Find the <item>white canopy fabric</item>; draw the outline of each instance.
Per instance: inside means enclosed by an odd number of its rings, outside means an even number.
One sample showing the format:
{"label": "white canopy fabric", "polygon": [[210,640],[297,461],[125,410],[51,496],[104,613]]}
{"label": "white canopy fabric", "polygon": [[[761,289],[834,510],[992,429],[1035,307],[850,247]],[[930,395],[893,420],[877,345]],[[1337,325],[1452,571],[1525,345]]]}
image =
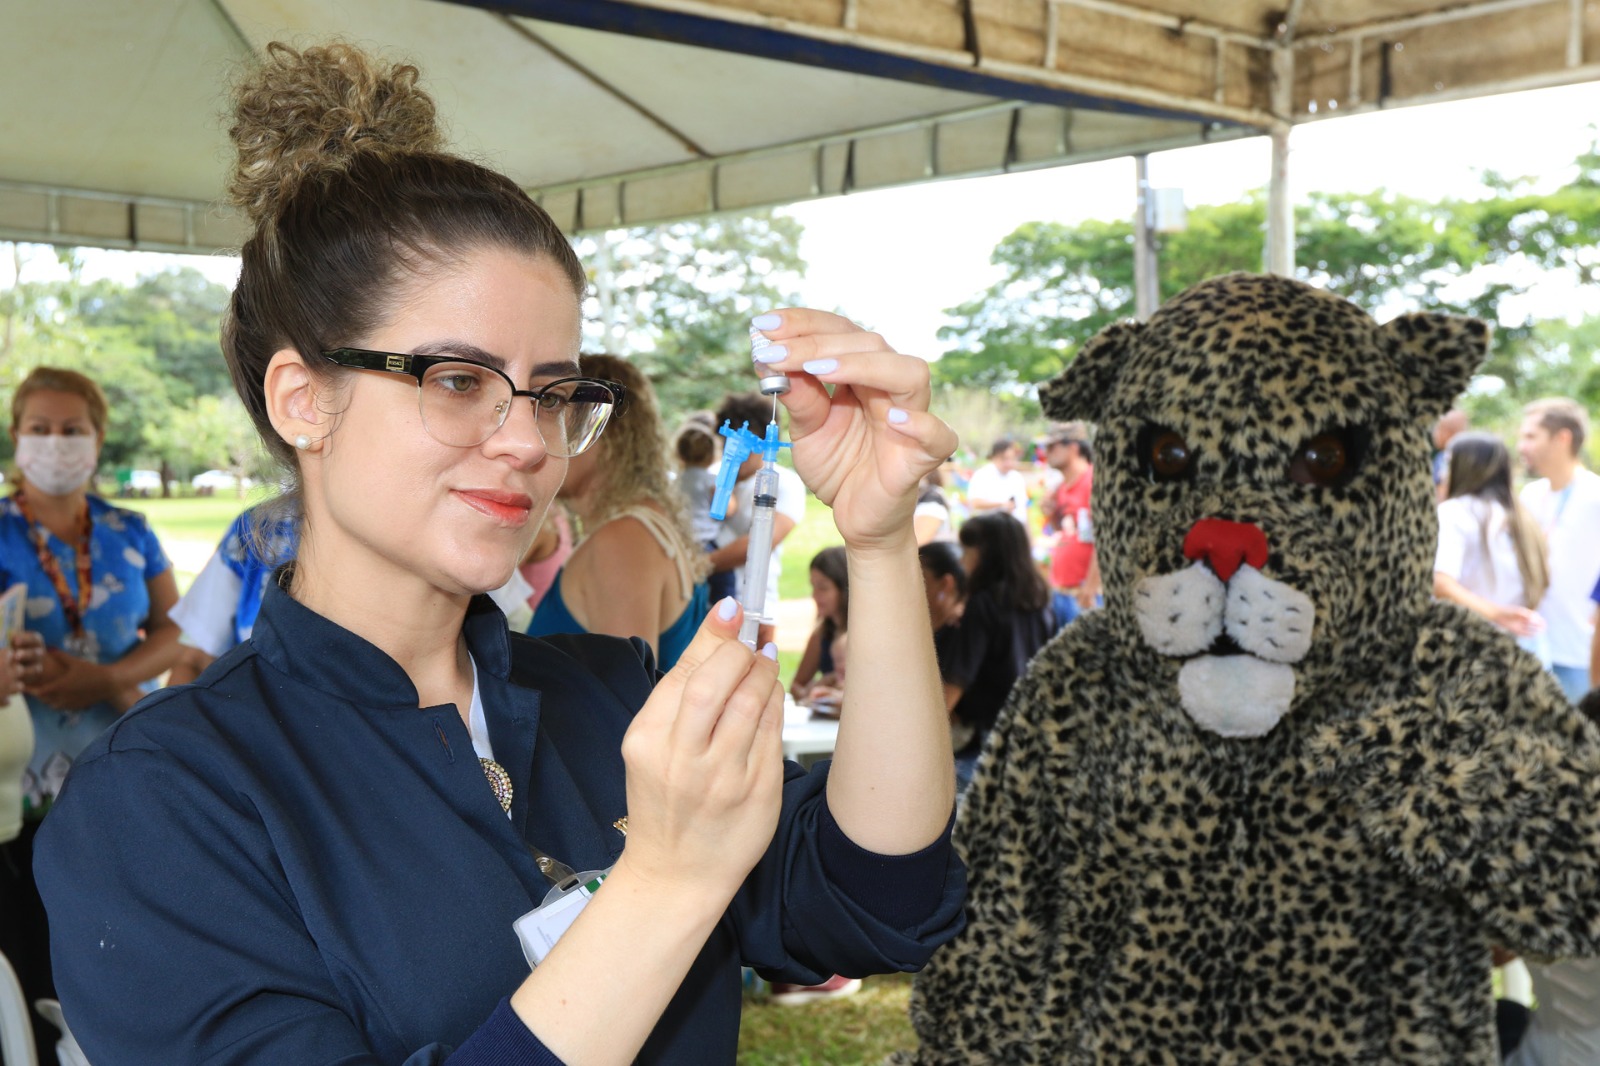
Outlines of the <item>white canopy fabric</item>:
{"label": "white canopy fabric", "polygon": [[25,0],[0,5],[0,239],[190,252],[236,247],[243,230],[217,203],[228,164],[224,91],[231,72],[274,39],[306,44],[337,36],[419,64],[457,146],[515,177],[571,232],[773,205],[891,185],[1080,162],[1274,130],[1366,110],[1600,77],[1600,7],[1581,0],[1036,0]]}

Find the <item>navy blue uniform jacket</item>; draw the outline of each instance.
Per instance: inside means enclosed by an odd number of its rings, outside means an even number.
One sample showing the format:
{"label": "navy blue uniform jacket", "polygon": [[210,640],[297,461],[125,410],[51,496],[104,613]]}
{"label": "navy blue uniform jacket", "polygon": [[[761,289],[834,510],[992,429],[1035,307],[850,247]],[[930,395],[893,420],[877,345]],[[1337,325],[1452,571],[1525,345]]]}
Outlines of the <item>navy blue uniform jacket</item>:
{"label": "navy blue uniform jacket", "polygon": [[[555,1063],[505,1000],[529,972],[511,925],[550,888],[523,841],[581,871],[610,867],[625,842],[613,823],[626,813],[620,738],[657,678],[646,645],[594,636],[538,640],[508,635],[502,614],[483,596],[474,601],[465,625],[495,753],[514,779],[515,797],[509,821],[486,782],[462,719],[453,705],[418,708],[417,692],[399,666],[374,646],[297,603],[272,584],[251,640],[220,659],[195,685],[161,691],[124,716],[83,753],[40,833],[35,870],[49,910],[57,985],[69,1022],[91,1061],[108,1066],[390,1064]],[[808,774],[788,764],[781,820],[772,845],[734,900],[643,1050],[642,1063],[733,1063],[740,1006],[739,962],[788,981],[916,969],[961,926],[965,874],[946,837],[914,856],[882,857],[856,849],[826,812],[824,767]]]}

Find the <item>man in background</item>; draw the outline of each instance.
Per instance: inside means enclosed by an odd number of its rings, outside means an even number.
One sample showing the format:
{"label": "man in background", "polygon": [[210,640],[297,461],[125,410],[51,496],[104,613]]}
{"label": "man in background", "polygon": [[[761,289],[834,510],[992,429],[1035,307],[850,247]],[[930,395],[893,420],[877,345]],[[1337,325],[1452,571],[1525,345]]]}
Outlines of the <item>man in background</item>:
{"label": "man in background", "polygon": [[1520,501],[1545,532],[1549,547],[1550,587],[1538,605],[1538,612],[1545,620],[1553,671],[1574,704],[1588,691],[1594,623],[1592,593],[1600,575],[1600,476],[1582,466],[1581,451],[1588,429],[1588,417],[1580,404],[1566,397],[1536,400],[1525,408],[1518,443],[1519,455],[1535,480],[1523,488]]}
{"label": "man in background", "polygon": [[1070,602],[1064,622],[1093,607],[1099,594],[1098,568],[1094,566],[1094,540],[1090,506],[1093,479],[1092,450],[1086,425],[1070,422],[1052,433],[1045,444],[1045,462],[1062,477],[1052,494],[1045,496],[1044,517],[1059,531],[1050,563],[1050,581],[1053,591],[1067,595]]}
{"label": "man in background", "polygon": [[1026,525],[1028,500],[1026,481],[1018,468],[1022,446],[1008,437],[1003,437],[993,443],[989,453],[989,461],[974,472],[968,485],[967,502],[971,512],[975,514],[998,510],[1007,513]]}

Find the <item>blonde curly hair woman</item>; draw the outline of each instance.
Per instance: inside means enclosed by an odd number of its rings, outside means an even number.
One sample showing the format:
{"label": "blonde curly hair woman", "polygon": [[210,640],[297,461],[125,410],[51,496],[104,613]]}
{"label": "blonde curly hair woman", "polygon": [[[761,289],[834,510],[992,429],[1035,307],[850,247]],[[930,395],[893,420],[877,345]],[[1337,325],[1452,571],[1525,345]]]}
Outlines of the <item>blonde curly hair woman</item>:
{"label": "blonde curly hair woman", "polygon": [[652,386],[642,372],[628,361],[614,355],[592,354],[579,357],[581,374],[622,383],[627,395],[625,407],[596,446],[571,461],[559,495],[580,523],[581,539],[537,609],[528,631],[531,636],[587,632],[642,638],[651,645],[663,670],[674,665],[708,611],[705,557],[695,543],[680,493],[672,491],[667,469],[665,432]]}

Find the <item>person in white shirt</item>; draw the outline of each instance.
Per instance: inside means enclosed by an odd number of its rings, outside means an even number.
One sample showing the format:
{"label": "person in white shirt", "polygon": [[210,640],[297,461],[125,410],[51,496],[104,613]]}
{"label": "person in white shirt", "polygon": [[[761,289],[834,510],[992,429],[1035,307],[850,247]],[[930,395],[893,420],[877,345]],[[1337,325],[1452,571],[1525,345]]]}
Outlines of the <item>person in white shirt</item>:
{"label": "person in white shirt", "polygon": [[990,448],[989,461],[974,472],[968,484],[967,495],[968,506],[974,514],[997,510],[1009,514],[1025,524],[1029,500],[1025,478],[1018,468],[1022,447],[1010,438],[1000,438]]}
{"label": "person in white shirt", "polygon": [[941,472],[936,469],[923,478],[913,517],[914,533],[919,546],[937,540],[955,540],[955,535],[949,499],[944,492],[944,479]]}
{"label": "person in white shirt", "polygon": [[1434,569],[1434,595],[1476,612],[1517,637],[1520,645],[1549,663],[1544,620],[1535,610],[1548,586],[1548,557],[1544,534],[1514,497],[1510,453],[1498,438],[1489,433],[1464,433],[1455,437],[1442,485],[1446,498],[1438,506],[1439,536]]}
{"label": "person in white shirt", "polygon": [[1600,574],[1600,476],[1582,466],[1580,458],[1589,423],[1583,407],[1567,397],[1539,400],[1525,408],[1518,443],[1519,454],[1535,480],[1522,489],[1521,503],[1543,528],[1549,545],[1550,586],[1538,609],[1546,624],[1552,668],[1571,700],[1578,701],[1588,689],[1589,662],[1595,613],[1590,594]]}

